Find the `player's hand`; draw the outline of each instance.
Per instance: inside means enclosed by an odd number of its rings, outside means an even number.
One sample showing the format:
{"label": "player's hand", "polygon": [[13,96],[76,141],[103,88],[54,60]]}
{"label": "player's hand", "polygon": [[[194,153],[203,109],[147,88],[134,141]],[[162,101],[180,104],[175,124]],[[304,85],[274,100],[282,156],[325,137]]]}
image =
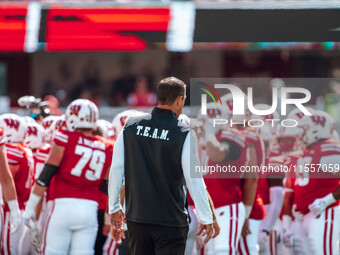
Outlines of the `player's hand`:
{"label": "player's hand", "polygon": [[113,226],[112,225],[110,230],[112,239],[119,244],[122,244],[122,239],[125,239],[125,233],[123,229],[122,230],[118,230]]}
{"label": "player's hand", "polygon": [[214,233],[212,237],[213,238],[214,238],[219,235],[220,231],[220,227],[216,219],[213,223],[213,227]]}
{"label": "player's hand", "polygon": [[246,219],[242,228],[242,233],[241,231],[242,236],[247,236],[245,235],[251,234],[251,232],[249,228],[249,219]]}
{"label": "player's hand", "polygon": [[204,240],[204,244],[208,243],[209,241],[212,237],[213,233],[213,224],[205,224],[207,225],[200,224],[199,228],[196,234],[197,235],[201,235],[202,233],[202,237],[206,236]]}
{"label": "player's hand", "polygon": [[20,216],[20,211],[12,210],[14,211],[10,211],[10,233],[14,233],[18,228],[20,224],[21,221]]}
{"label": "player's hand", "polygon": [[329,206],[330,202],[326,201],[328,200],[324,198],[318,198],[320,199],[315,199],[313,203],[308,206],[310,211],[317,217]]}
{"label": "player's hand", "polygon": [[42,251],[40,249],[42,237],[41,236],[41,231],[39,231],[39,230],[36,223],[34,223],[31,228],[29,234],[29,238],[30,242],[35,250],[39,253]]}
{"label": "player's hand", "polygon": [[288,230],[285,228],[283,228],[281,232],[282,241],[285,246],[289,248],[292,248],[294,243],[294,240],[293,233],[292,233]]}
{"label": "player's hand", "polygon": [[267,249],[269,241],[269,232],[265,230],[260,230],[258,238],[258,242],[260,249],[261,252],[265,252]]}
{"label": "player's hand", "polygon": [[297,209],[295,203],[292,208],[292,216],[293,216],[295,220],[299,221],[303,221],[303,219],[304,215],[299,211]]}
{"label": "player's hand", "polygon": [[25,211],[24,212],[22,217],[23,217],[24,224],[29,228],[33,228],[35,224],[35,210],[32,210],[26,207]]}

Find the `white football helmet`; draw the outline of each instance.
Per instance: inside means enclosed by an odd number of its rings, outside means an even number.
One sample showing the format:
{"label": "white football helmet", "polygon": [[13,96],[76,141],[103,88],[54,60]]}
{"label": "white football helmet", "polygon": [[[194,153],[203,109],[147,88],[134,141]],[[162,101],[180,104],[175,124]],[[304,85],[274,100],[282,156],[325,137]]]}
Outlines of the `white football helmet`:
{"label": "white football helmet", "polygon": [[55,127],[57,120],[59,120],[60,117],[59,116],[51,115],[44,118],[41,124],[42,126],[45,130],[45,135],[44,142],[47,143],[51,143],[53,140],[55,132]]}
{"label": "white football helmet", "polygon": [[55,132],[56,132],[60,130],[67,130],[67,126],[65,118],[65,117],[64,113],[63,115],[57,117],[59,118],[56,120],[55,127],[54,126]]}
{"label": "white football helmet", "polygon": [[4,131],[6,143],[23,143],[25,137],[26,129],[27,131],[26,123],[24,119],[24,118],[18,116],[18,115],[8,113],[10,114],[4,114],[0,116],[0,126]]}
{"label": "white football helmet", "polygon": [[[293,110],[287,115],[287,119],[293,119],[297,121],[298,125],[299,126],[302,119],[305,115],[299,108],[297,108]],[[315,109],[308,107],[304,107],[313,115],[316,110],[313,110]]]}
{"label": "white football helmet", "polygon": [[101,119],[97,121],[97,128],[99,129],[102,134],[102,135],[104,138],[113,139],[115,134],[114,131],[113,124],[108,121]]}
{"label": "white football helmet", "polygon": [[125,124],[129,117],[140,116],[145,114],[144,112],[135,110],[126,110],[116,115],[113,119],[112,124],[114,128],[114,132],[116,137],[118,137],[121,131],[122,131]]}
{"label": "white football helmet", "polygon": [[190,126],[190,117],[185,114],[181,113],[178,119],[178,120],[186,125],[186,126]]}
{"label": "white football helmet", "polygon": [[98,119],[99,115],[97,106],[92,102],[90,100],[84,99],[77,99],[72,102],[69,105],[66,110],[65,115],[65,119],[67,128],[71,131],[73,131],[77,129],[77,128],[94,129],[98,126],[97,125],[96,123]]}
{"label": "white football helmet", "polygon": [[[229,122],[230,118],[230,116],[227,109],[219,104],[215,104],[214,102],[209,102],[211,103],[207,103],[206,109],[207,113],[206,115],[202,115],[201,109],[197,118],[203,125],[203,129],[206,134],[216,134],[221,130],[225,129],[230,128]],[[214,128],[214,119],[219,119],[228,121],[228,123],[222,124],[216,124]]]}
{"label": "white football helmet", "polygon": [[[287,115],[287,119],[292,119],[296,121],[297,125],[298,126],[291,128],[294,129],[295,129],[296,133],[297,141],[301,141],[302,144],[302,136],[304,131],[301,126],[301,121],[304,116],[305,116],[303,112],[301,112],[299,108],[297,108],[293,110]],[[309,107],[304,107],[312,114],[314,114],[315,110]]]}
{"label": "white football helmet", "polygon": [[[275,136],[279,122],[280,121],[268,121],[276,119],[280,120],[280,116],[278,112],[276,111],[275,110],[272,114],[264,115],[252,115],[252,119],[261,119],[269,128],[273,136]],[[255,104],[254,107],[255,109],[260,110],[266,110],[271,108],[271,106],[267,104]]]}
{"label": "white football helmet", "polygon": [[37,149],[43,146],[44,144],[45,130],[42,126],[35,122],[30,122],[26,124],[27,126],[27,130],[26,135],[24,140],[24,144],[28,146],[31,150]]}
{"label": "white football helmet", "polygon": [[322,139],[327,139],[331,138],[334,130],[335,124],[334,119],[327,113],[323,111],[317,110],[316,110],[311,114],[313,115],[305,115],[301,120],[301,126],[303,130],[302,140],[307,146],[312,144]]}

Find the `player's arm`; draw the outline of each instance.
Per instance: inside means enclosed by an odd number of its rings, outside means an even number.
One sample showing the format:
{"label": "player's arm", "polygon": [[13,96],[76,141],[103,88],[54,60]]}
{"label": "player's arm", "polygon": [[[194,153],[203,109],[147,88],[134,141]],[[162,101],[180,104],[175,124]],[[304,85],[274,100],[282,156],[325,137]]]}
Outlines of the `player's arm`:
{"label": "player's arm", "polygon": [[225,144],[224,146],[216,139],[215,135],[211,134],[207,134],[206,137],[206,143],[205,145],[206,151],[209,157],[209,159],[215,162],[221,162],[225,159],[228,149],[228,144]]}
{"label": "player's arm", "polygon": [[10,170],[9,167],[6,154],[5,147],[6,146],[2,145],[0,147],[0,177],[1,189],[2,187],[4,197],[10,210],[10,224],[11,232],[17,231],[16,230],[20,221],[20,216],[19,218],[20,213],[15,186],[13,178]]}
{"label": "player's arm", "polygon": [[[335,190],[322,198],[317,199],[308,207],[315,216],[319,216],[328,206],[334,203],[340,199],[340,184]],[[324,156],[320,159],[320,163],[323,169],[323,171],[328,172],[332,171],[332,173],[337,176],[333,178],[335,178],[339,177],[340,179],[340,171],[335,170],[337,164],[337,169],[339,166],[340,158],[340,154],[334,154],[332,155]]]}
{"label": "player's arm", "polygon": [[[243,174],[242,178],[244,178],[243,187],[243,202],[245,206],[246,210],[246,220],[244,225],[243,226],[242,231],[242,235],[244,236],[250,234],[249,225],[248,219],[251,213],[254,202],[255,202],[257,185],[258,181],[258,176],[257,172],[253,172],[249,171],[251,172],[245,173]],[[250,166],[258,166],[257,154],[256,151],[255,147],[252,143],[248,143],[248,157],[249,159],[247,165]]]}
{"label": "player's arm", "polygon": [[[258,179],[258,173],[255,171],[248,171],[250,172],[245,172],[242,177],[244,179],[243,188],[243,202],[246,208],[246,219],[248,219],[250,215],[255,199]],[[248,143],[248,156],[249,160],[247,165],[252,166],[257,166],[257,156],[255,147],[251,144]]]}
{"label": "player's arm", "polygon": [[226,140],[219,142],[216,137],[212,134],[208,134],[206,137],[206,143],[205,148],[208,156],[211,161],[216,162],[223,162],[231,160],[236,160],[240,157],[241,153],[241,149],[240,148],[236,143]]}
{"label": "player's arm", "polygon": [[283,209],[283,215],[287,215],[286,216],[292,217],[292,210],[294,195],[294,190],[292,184],[291,178],[287,176],[284,189]]}
{"label": "player's arm", "polygon": [[5,147],[3,144],[1,147],[0,145],[0,170],[1,172],[0,177],[0,181],[5,199],[6,201],[17,200],[17,198],[14,181],[9,167],[6,154]]}
{"label": "player's arm", "polygon": [[281,211],[283,203],[284,190],[283,189],[283,175],[275,174],[271,174],[267,176],[267,180],[269,188],[270,203],[266,218],[263,220],[262,227],[262,231],[266,231],[269,232],[273,227]]}
{"label": "player's arm", "polygon": [[30,219],[35,220],[35,211],[36,207],[40,201],[50,182],[54,175],[57,171],[64,155],[65,147],[55,144],[53,144],[51,148],[50,154],[48,159],[39,177],[33,187],[28,201],[26,207],[23,217],[27,226],[31,227]]}
{"label": "player's arm", "polygon": [[293,207],[294,192],[293,185],[291,179],[288,174],[286,178],[286,180],[284,190],[284,195],[282,213],[283,211],[282,219],[282,223],[281,232],[282,242],[288,247],[292,247],[293,243],[292,238],[293,235],[290,230],[293,219],[292,211]]}

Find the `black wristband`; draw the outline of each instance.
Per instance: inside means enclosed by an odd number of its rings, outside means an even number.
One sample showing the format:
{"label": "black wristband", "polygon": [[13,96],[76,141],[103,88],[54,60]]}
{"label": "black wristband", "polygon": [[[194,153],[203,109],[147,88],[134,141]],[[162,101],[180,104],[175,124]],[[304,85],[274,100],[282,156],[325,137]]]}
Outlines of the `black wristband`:
{"label": "black wristband", "polygon": [[36,181],[37,184],[44,187],[48,187],[52,178],[59,168],[59,166],[55,166],[50,164],[45,164],[45,165],[39,177]]}

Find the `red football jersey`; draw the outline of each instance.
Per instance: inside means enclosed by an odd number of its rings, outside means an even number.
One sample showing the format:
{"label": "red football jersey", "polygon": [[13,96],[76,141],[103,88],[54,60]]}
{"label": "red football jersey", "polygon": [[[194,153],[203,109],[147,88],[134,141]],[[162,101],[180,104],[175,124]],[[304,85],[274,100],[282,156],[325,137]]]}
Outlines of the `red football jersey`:
{"label": "red football jersey", "polygon": [[34,179],[36,180],[40,175],[47,160],[49,156],[50,150],[50,144],[47,144],[42,147],[38,149],[37,150],[35,154],[35,172]]}
{"label": "red football jersey", "polygon": [[[216,164],[227,167],[232,166],[236,168],[236,172],[220,173],[209,174],[205,175],[205,181],[207,189],[211,196],[213,201],[216,208],[223,206],[229,205],[234,203],[238,203],[242,201],[242,197],[241,182],[242,173],[240,170],[241,166],[247,165],[248,161],[248,157],[246,139],[243,134],[239,131],[235,129],[228,130],[224,130],[220,132],[216,135],[217,140],[221,142],[225,141],[232,142],[239,146],[241,152],[240,156],[238,160],[228,161],[217,163],[210,160],[208,162],[208,166],[216,166]],[[220,178],[213,178],[218,177]]]}
{"label": "red football jersey", "polygon": [[276,169],[281,171],[271,171],[267,170],[262,172],[259,179],[258,184],[257,191],[262,199],[264,205],[270,204],[270,199],[268,179],[270,175],[280,175],[284,176],[286,174],[283,172],[284,160],[285,158],[282,156],[274,156],[266,159],[265,167],[266,165],[270,170],[270,167],[277,167]]}
{"label": "red football jersey", "polygon": [[[302,155],[303,151],[301,150],[297,151],[294,151],[286,155],[284,162],[285,166],[289,169],[287,177],[289,177],[291,180],[291,184],[289,185],[294,185],[296,176],[296,169],[298,160]],[[293,188],[291,187],[286,187],[289,188]],[[286,186],[285,184],[284,186]]]}
{"label": "red football jersey", "polygon": [[52,199],[61,198],[78,198],[91,200],[100,202],[100,192],[99,188],[102,180],[111,163],[113,150],[113,146],[105,143],[104,138],[97,136],[86,136],[79,132],[63,131],[57,133],[54,139],[55,144],[66,148],[58,170],[55,175],[53,184],[50,188],[50,194]]}
{"label": "red football jersey", "polygon": [[[34,161],[32,151],[26,146],[22,144],[18,143],[13,143],[11,144],[6,144],[6,149],[8,162],[11,170],[15,184],[19,206],[21,210],[25,209],[25,204],[29,197],[32,185],[32,177],[34,169]],[[10,166],[19,166],[18,172],[13,172],[13,168]]]}
{"label": "red football jersey", "polygon": [[[288,169],[288,172],[286,176],[283,181],[284,191],[285,189],[285,194],[289,192],[293,192],[293,188],[295,181],[295,171],[298,159],[300,158],[302,154],[301,150],[297,151],[293,151],[285,155],[284,164]],[[291,212],[292,211],[287,209],[289,208],[285,208],[285,203],[284,201],[280,215],[280,219],[282,219],[282,216],[285,214],[292,216]],[[290,201],[288,202],[292,202],[294,201]]]}
{"label": "red football jersey", "polygon": [[[265,162],[265,151],[264,144],[260,136],[255,130],[250,128],[245,128],[247,129],[240,129],[240,130],[246,138],[246,142],[254,147],[256,151],[257,161],[257,166],[260,168]],[[253,205],[251,213],[249,217],[251,219],[259,220],[263,219],[266,215],[266,214],[263,201],[261,197],[260,196],[258,189],[257,189],[256,193],[256,197]]]}
{"label": "red football jersey", "polygon": [[5,138],[3,130],[0,128],[0,146],[5,144]]}
{"label": "red football jersey", "polygon": [[[320,164],[323,157],[333,155],[340,155],[340,143],[330,139],[328,140],[319,142],[305,149],[302,156],[298,160],[297,164],[296,177],[294,188],[294,203],[297,207],[297,210],[306,215],[309,211],[308,206],[313,203],[315,199],[324,197],[338,188],[340,184],[338,178],[334,178],[334,174],[330,172],[324,173],[320,169],[318,173],[318,165],[314,165],[315,170],[312,169],[313,165],[311,164]],[[300,169],[304,169],[306,165],[309,167],[309,171],[298,172]],[[332,207],[339,205],[340,201],[338,201],[329,206]],[[338,164],[340,162],[334,162],[333,165]],[[321,174],[323,178],[319,178]]]}

